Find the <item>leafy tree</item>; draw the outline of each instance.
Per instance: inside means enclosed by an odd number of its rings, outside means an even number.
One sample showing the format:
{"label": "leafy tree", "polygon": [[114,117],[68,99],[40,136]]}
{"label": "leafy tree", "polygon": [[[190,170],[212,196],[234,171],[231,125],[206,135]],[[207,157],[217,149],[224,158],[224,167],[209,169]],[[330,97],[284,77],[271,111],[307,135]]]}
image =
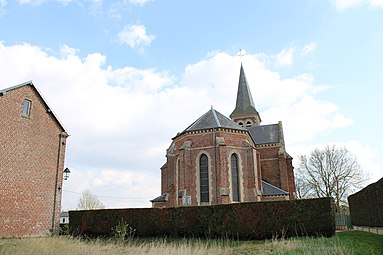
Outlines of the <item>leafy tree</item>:
{"label": "leafy tree", "polygon": [[300,164],[296,176],[297,195],[299,198],[308,197],[333,197],[335,201],[336,211],[339,212],[342,205],[347,204],[347,196],[352,192],[363,187],[363,185],[366,179],[356,158],[345,148],[338,148],[334,145],[330,146],[328,145],[321,149],[316,149],[312,151],[309,157],[302,155],[299,156]]}
{"label": "leafy tree", "polygon": [[97,209],[101,209],[105,208],[105,205],[99,200],[97,196],[93,195],[89,190],[85,190],[82,194],[82,196],[79,200],[78,203],[78,207],[79,209],[90,210]]}

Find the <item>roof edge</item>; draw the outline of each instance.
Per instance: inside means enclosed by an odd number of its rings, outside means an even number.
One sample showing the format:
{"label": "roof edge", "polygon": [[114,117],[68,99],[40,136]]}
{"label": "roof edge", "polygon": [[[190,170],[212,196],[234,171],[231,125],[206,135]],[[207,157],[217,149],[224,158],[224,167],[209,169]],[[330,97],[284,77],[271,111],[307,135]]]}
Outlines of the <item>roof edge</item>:
{"label": "roof edge", "polygon": [[[276,194],[279,195],[289,195],[289,192],[286,191],[267,182],[263,180],[262,179],[262,184],[266,183],[268,185],[277,190],[281,192],[283,194]],[[275,196],[273,195],[269,195],[270,196]],[[265,196],[269,196],[267,195],[265,195]]]}
{"label": "roof edge", "polygon": [[48,109],[46,110],[51,113],[56,121],[62,129],[65,136],[69,136],[69,135],[64,126],[60,120],[54,112],[50,106],[47,101],[37,87],[33,84],[32,80],[31,80],[3,89],[4,90],[0,90],[0,94],[4,95],[10,91],[26,86],[30,86],[33,87],[44,103]]}
{"label": "roof edge", "polygon": [[[199,130],[184,131],[177,133],[176,136],[175,136],[171,139],[174,140],[179,137],[185,134],[192,134],[194,132],[205,131],[209,131],[213,132],[213,130],[223,129],[232,130],[237,130],[239,129],[237,129],[228,127],[208,127],[210,128],[197,129]],[[252,140],[253,140],[250,134],[249,130],[245,129],[246,130],[240,130],[239,131],[243,132],[244,133],[248,133],[250,136]]]}

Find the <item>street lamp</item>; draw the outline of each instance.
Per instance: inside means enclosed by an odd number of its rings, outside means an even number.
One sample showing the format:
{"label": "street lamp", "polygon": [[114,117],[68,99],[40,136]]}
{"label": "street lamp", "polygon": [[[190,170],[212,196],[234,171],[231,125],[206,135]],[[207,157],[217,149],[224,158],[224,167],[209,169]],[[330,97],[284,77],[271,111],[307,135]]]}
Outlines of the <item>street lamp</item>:
{"label": "street lamp", "polygon": [[65,168],[64,171],[64,180],[67,180],[69,178],[70,172],[69,168]]}

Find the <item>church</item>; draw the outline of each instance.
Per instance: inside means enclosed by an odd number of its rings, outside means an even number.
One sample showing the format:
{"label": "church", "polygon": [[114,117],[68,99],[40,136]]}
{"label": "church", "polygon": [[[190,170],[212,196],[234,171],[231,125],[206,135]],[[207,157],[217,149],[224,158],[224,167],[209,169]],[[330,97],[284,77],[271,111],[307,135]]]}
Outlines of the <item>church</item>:
{"label": "church", "polygon": [[286,152],[282,123],[267,125],[261,125],[261,118],[255,107],[242,63],[240,69],[236,106],[229,118],[212,108],[174,137],[166,153],[166,162],[161,168],[161,196],[151,200],[152,206],[157,208],[166,207],[195,206],[276,200],[284,200],[295,199],[295,187],[292,161],[292,157]]}

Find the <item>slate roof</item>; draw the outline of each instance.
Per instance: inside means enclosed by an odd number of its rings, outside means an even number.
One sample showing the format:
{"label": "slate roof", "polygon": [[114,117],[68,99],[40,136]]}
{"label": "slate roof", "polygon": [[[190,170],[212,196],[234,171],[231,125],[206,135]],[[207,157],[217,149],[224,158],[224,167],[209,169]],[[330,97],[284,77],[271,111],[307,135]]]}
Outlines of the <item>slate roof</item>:
{"label": "slate roof", "polygon": [[51,112],[54,118],[65,133],[66,131],[63,125],[56,115],[53,111],[51,107],[50,107],[45,99],[40,92],[32,82],[33,81],[28,81],[11,87],[0,90],[0,96],[2,96],[11,91],[22,87],[25,86],[30,86],[35,90],[42,100],[45,105],[47,109],[47,111]]}
{"label": "slate roof", "polygon": [[267,196],[273,196],[286,195],[290,194],[288,192],[273,185],[263,180],[262,181],[262,195]]}
{"label": "slate roof", "polygon": [[255,107],[249,86],[245,75],[243,67],[241,62],[240,74],[238,88],[236,104],[234,111],[230,114],[230,118],[235,118],[244,116],[255,115],[259,116],[260,122],[261,120],[259,114],[255,108]]}
{"label": "slate roof", "polygon": [[69,217],[69,212],[65,211],[64,211],[60,213],[60,217]]}
{"label": "slate roof", "polygon": [[160,196],[154,199],[150,200],[150,202],[166,202],[168,199],[168,195],[169,194],[165,193]]}
{"label": "slate roof", "polygon": [[182,133],[190,131],[194,131],[207,129],[216,128],[226,128],[230,129],[246,131],[246,128],[242,127],[233,121],[217,111],[213,109],[213,106],[209,111],[204,114],[194,122],[182,132]]}
{"label": "slate roof", "polygon": [[259,126],[247,127],[247,129],[250,133],[253,139],[256,144],[264,144],[279,143],[280,141],[280,128],[279,124],[272,124],[270,125],[263,125]]}

